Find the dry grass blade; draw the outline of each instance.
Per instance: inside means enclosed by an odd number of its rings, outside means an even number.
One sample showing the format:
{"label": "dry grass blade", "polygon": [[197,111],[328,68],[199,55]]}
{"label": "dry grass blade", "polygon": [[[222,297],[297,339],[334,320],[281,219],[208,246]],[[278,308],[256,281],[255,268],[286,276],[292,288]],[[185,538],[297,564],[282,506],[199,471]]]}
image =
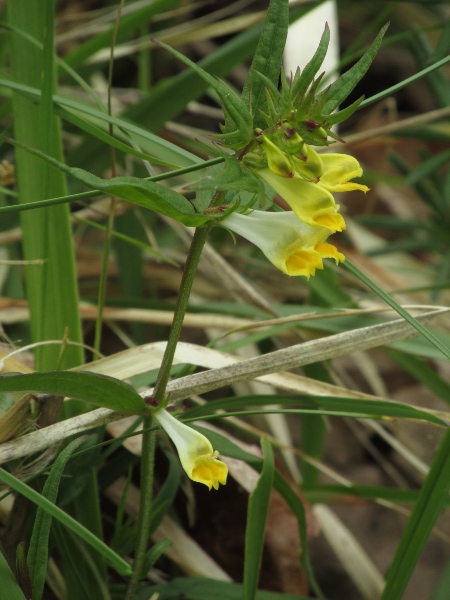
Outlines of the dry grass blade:
{"label": "dry grass blade", "polygon": [[[173,400],[180,400],[196,394],[216,389],[240,381],[245,381],[278,371],[282,371],[348,354],[354,351],[372,348],[402,340],[418,334],[408,323],[400,319],[394,321],[342,333],[297,345],[217,369],[184,377],[169,383],[167,392]],[[104,409],[98,409],[29,434],[0,446],[0,463],[40,451],[70,436],[84,431],[123,418],[123,414]],[[417,318],[423,323],[444,312],[440,309],[425,313]],[[145,393],[151,395],[152,389]]]}
{"label": "dry grass blade", "polygon": [[[388,344],[417,335],[417,331],[402,318],[391,322],[362,328],[299,344],[258,357],[244,361],[239,364],[181,378],[172,382],[167,390],[173,400],[181,400],[193,394],[200,394],[230,384],[255,378],[270,373],[287,370],[320,361],[327,360],[352,353]],[[416,318],[422,322],[427,321],[448,309],[440,309],[426,313]]]}

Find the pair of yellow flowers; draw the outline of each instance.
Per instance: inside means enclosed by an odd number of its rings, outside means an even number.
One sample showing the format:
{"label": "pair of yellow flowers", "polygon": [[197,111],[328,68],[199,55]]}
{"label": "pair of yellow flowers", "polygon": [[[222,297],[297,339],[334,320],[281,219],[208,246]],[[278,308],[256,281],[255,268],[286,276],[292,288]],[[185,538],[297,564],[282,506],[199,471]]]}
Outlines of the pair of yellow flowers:
{"label": "pair of yellow flowers", "polygon": [[[332,153],[318,154],[308,146],[308,159],[303,162],[285,153],[270,140],[264,137],[261,145],[266,155],[267,164],[264,168],[256,169],[255,173],[268,184],[280,196],[285,200],[292,210],[277,213],[254,210],[248,214],[233,213],[222,221],[222,225],[244,237],[261,249],[268,259],[286,275],[311,277],[317,269],[323,269],[323,258],[333,258],[338,264],[346,259],[334,246],[325,242],[329,235],[345,229],[345,222],[331,192],[341,192],[357,190],[367,192],[369,187],[350,181],[362,175],[362,170],[357,160],[352,156]],[[313,163],[314,167],[308,169],[308,163]]]}
{"label": "pair of yellow flowers", "polygon": [[[352,156],[340,154],[319,154],[307,146],[308,156],[304,163],[295,163],[292,157],[279,148],[270,140],[263,137],[261,146],[266,156],[266,165],[256,170],[256,174],[273,188],[288,204],[293,210],[277,213],[254,210],[247,214],[233,213],[222,220],[222,225],[247,239],[260,248],[269,260],[285,274],[309,277],[315,274],[315,269],[323,269],[323,258],[332,258],[338,263],[344,261],[345,257],[334,245],[325,242],[330,235],[345,228],[345,222],[331,192],[340,192],[356,190],[368,191],[367,187],[350,180],[362,176],[362,170],[357,160]],[[228,466],[217,458],[218,454],[205,436],[179,421],[163,409],[154,414],[158,422],[175,444],[183,467],[190,479],[216,489],[227,481]]]}

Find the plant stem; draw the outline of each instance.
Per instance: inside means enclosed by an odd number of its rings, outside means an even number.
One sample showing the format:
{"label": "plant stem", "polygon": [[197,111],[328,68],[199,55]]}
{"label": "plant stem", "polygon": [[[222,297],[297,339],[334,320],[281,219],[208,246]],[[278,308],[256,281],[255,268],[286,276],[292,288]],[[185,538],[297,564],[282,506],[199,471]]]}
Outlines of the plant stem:
{"label": "plant stem", "polygon": [[200,228],[197,228],[193,237],[185,265],[181,282],[170,333],[155,386],[154,391],[154,398],[160,402],[163,400],[168,382],[176,348],[180,335],[192,287],[200,257],[208,234],[212,226],[210,223]]}
{"label": "plant stem", "polygon": [[[152,416],[146,416],[143,422],[141,470],[141,483],[138,536],[132,575],[125,600],[133,600],[141,577],[146,555],[151,521],[151,515],[156,431],[152,429]],[[154,390],[154,398],[160,402],[164,399],[176,348],[181,332],[185,314],[200,257],[208,234],[212,226],[208,224],[203,227],[197,228],[193,237],[185,265],[172,323],[171,329]]]}
{"label": "plant stem", "polygon": [[133,571],[125,598],[125,600],[132,600],[134,598],[141,578],[147,551],[150,526],[151,522],[151,513],[153,494],[153,484],[154,462],[156,435],[156,430],[152,430],[153,419],[150,415],[143,418],[142,448],[141,453],[141,474],[140,503],[138,525],[138,536],[133,567]]}

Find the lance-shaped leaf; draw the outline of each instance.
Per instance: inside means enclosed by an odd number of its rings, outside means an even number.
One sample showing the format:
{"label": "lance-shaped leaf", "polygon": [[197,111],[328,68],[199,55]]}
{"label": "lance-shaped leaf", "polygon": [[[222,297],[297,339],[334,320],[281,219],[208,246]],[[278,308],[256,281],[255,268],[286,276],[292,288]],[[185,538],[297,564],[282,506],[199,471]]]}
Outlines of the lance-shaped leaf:
{"label": "lance-shaped leaf", "polygon": [[141,414],[146,410],[145,402],[130,385],[112,377],[85,372],[63,371],[23,374],[9,374],[0,377],[0,392],[37,392],[63,396],[85,401],[96,406],[104,407],[124,413]]}
{"label": "lance-shaped leaf", "polygon": [[267,111],[267,101],[264,89],[265,85],[259,74],[265,75],[274,85],[278,84],[281,63],[287,35],[289,20],[288,0],[271,0],[268,8],[263,30],[242,92],[242,98],[247,106],[251,104],[251,111],[254,116],[254,127],[264,127],[264,122],[257,110]]}
{"label": "lance-shaped leaf", "polygon": [[224,133],[218,136],[227,146],[239,148],[244,146],[252,139],[253,127],[253,120],[246,104],[226,83],[211,75],[185,56],[166,44],[154,39],[153,42],[170,52],[181,61],[192,69],[215,90],[219,97],[224,111],[226,122],[223,129]]}
{"label": "lance-shaped leaf", "polygon": [[326,90],[317,97],[318,101],[324,93],[327,93],[326,101],[322,110],[323,114],[330,114],[338,107],[341,102],[345,100],[358,83],[366,73],[375,57],[382,42],[383,36],[389,25],[387,23],[381,30],[374,41],[366,52],[357,63],[336,81]]}
{"label": "lance-shaped leaf", "polygon": [[109,179],[102,179],[83,169],[70,167],[59,161],[35,149],[8,138],[9,142],[24,149],[32,154],[36,155],[55,167],[78,180],[94,190],[117,197],[172,218],[188,226],[201,226],[209,220],[212,216],[197,214],[192,204],[183,196],[168,187],[143,179],[132,177],[117,177]]}
{"label": "lance-shaped leaf", "polygon": [[292,95],[295,96],[300,93],[302,93],[309,87],[322,64],[327,52],[330,38],[330,31],[327,23],[318,46],[318,47],[313,57],[305,67],[302,72],[298,71],[294,76],[292,87]]}

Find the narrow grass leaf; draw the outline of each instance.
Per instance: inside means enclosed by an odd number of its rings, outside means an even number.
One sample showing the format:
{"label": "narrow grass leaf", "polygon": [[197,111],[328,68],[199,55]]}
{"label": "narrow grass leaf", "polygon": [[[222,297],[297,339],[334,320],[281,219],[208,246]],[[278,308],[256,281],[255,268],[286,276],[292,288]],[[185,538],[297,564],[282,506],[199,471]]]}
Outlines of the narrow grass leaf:
{"label": "narrow grass leaf", "polygon": [[407,321],[432,344],[441,351],[444,356],[450,359],[450,349],[438,339],[435,335],[404,309],[388,294],[383,290],[361,271],[350,261],[346,259],[345,265],[351,272],[389,305],[401,316]]}
{"label": "narrow grass leaf", "polygon": [[[179,4],[180,0],[155,0],[150,3],[146,3],[142,8],[137,8],[129,13],[122,16],[117,36],[117,43],[126,39],[131,35],[145,22],[150,22],[155,17]],[[66,60],[68,64],[74,67],[78,67],[95,53],[101,49],[109,47],[112,38],[114,26],[113,19],[111,19],[111,25],[96,35],[91,37],[86,41],[78,46],[67,55]],[[133,3],[129,3],[129,7]]]}
{"label": "narrow grass leaf", "polygon": [[[35,519],[27,557],[27,562],[32,585],[32,600],[40,600],[42,596],[47,569],[49,540],[52,516],[42,508],[38,508]],[[82,437],[72,441],[60,454],[59,454],[52,467],[46,482],[42,491],[42,495],[50,502],[55,504],[61,477],[67,462],[72,454],[83,441]]]}
{"label": "narrow grass leaf", "polygon": [[146,555],[142,570],[141,577],[143,579],[145,579],[152,568],[159,559],[172,544],[173,542],[168,539],[162,539],[154,544],[148,551]]}
{"label": "narrow grass leaf", "polygon": [[[242,584],[220,581],[197,577],[179,577],[166,584],[159,584],[143,590],[136,595],[136,600],[154,600],[153,594],[157,594],[158,600],[178,600],[181,598],[188,600],[210,600],[214,599],[227,600],[242,600],[244,591]],[[276,592],[258,590],[256,593],[255,600],[309,600],[306,596],[295,594],[284,594]]]}
{"label": "narrow grass leaf", "polygon": [[430,600],[448,600],[449,593],[450,587],[450,562],[447,563],[441,575],[439,580],[430,597]]}
{"label": "narrow grass leaf", "polygon": [[131,575],[131,569],[129,564],[113,551],[105,544],[69,515],[26,484],[15,477],[0,467],[0,480],[7,485],[47,512],[53,517],[67,527],[96,550],[101,553],[113,568],[121,575],[127,576]]}
{"label": "narrow grass leaf", "polygon": [[111,600],[108,588],[104,578],[100,572],[94,558],[94,553],[89,552],[89,550],[73,532],[64,528],[58,521],[53,523],[52,532],[52,537],[55,543],[55,549],[60,557],[66,586],[69,591],[69,596],[67,600],[85,600],[89,599],[102,600]]}
{"label": "narrow grass leaf", "polygon": [[[53,94],[53,100],[56,112],[60,106],[66,109],[88,115],[93,118],[114,125],[136,137],[143,143],[147,144],[148,152],[170,165],[186,166],[202,162],[197,156],[149,132],[142,126],[136,125],[125,118],[112,116],[96,108],[89,104],[71,98],[67,98],[57,94]],[[17,82],[8,78],[4,73],[0,73],[0,79],[1,85],[16,92],[25,99],[35,102],[40,102],[41,98],[41,93],[39,88]],[[81,144],[80,148],[86,148],[86,145]],[[91,141],[86,143],[92,145]],[[94,146],[98,150],[98,146]],[[92,161],[87,161],[91,164]]]}
{"label": "narrow grass leaf", "polygon": [[391,87],[362,101],[359,107],[361,109],[392,95],[399,90],[427,75],[437,69],[441,68],[450,61],[450,55],[449,55],[420,71],[414,75]]}
{"label": "narrow grass leaf", "polygon": [[[313,591],[319,600],[325,600],[319,587],[312,569],[307,550],[308,546],[305,511],[301,500],[291,486],[278,471],[274,470],[273,487],[283,498],[291,509],[297,520],[301,552],[299,559],[301,565],[305,571],[308,580]],[[263,465],[262,459],[242,449],[222,434],[210,429],[194,426],[194,429],[198,430],[209,438],[214,448],[218,449],[221,454],[244,461],[260,473]],[[257,594],[256,598],[260,598]]]}
{"label": "narrow grass leaf", "polygon": [[448,496],[450,484],[450,431],[447,431],[433,461],[428,474],[423,485],[412,513],[403,534],[388,573],[386,585],[380,600],[397,600],[402,597],[419,558]]}
{"label": "narrow grass leaf", "polygon": [[[371,501],[382,500],[402,505],[414,505],[417,501],[419,494],[419,490],[415,490],[381,486],[345,485],[331,484],[302,484],[302,492],[310,503],[331,503],[339,504],[343,503],[347,504],[352,497],[358,499],[356,502],[360,503],[360,499],[366,499]],[[444,504],[444,508],[450,508],[450,499],[447,499]]]}
{"label": "narrow grass leaf", "polygon": [[1,583],[0,588],[0,600],[27,600],[20,587],[16,579],[3,554],[0,551],[0,579]]}
{"label": "narrow grass leaf", "polygon": [[411,375],[417,380],[424,384],[429,389],[447,403],[450,404],[450,384],[436,372],[436,370],[422,360],[409,354],[404,353],[389,349],[388,354]]}
{"label": "narrow grass leaf", "polygon": [[124,382],[111,377],[87,372],[57,371],[54,372],[3,375],[0,379],[0,392],[23,391],[30,391],[57,395],[85,401],[92,405],[107,408],[125,413],[140,414],[146,412],[146,406],[144,401],[131,386]]}
{"label": "narrow grass leaf", "polygon": [[[204,405],[186,410],[183,414],[183,422],[213,415],[218,410],[227,412],[217,415],[220,418],[230,416],[231,411],[236,410],[235,415],[239,415],[238,409],[244,415],[244,407],[268,406],[275,405],[296,406],[296,412],[302,414],[304,408],[306,414],[315,412],[327,414],[331,411],[338,416],[340,411],[344,415],[365,415],[370,418],[379,418],[388,417],[393,419],[398,418],[417,419],[424,420],[436,425],[447,426],[447,422],[424,410],[397,402],[339,397],[312,396],[255,395],[251,396],[243,396],[211,401]],[[283,410],[278,408],[278,412]]]}
{"label": "narrow grass leaf", "polygon": [[448,164],[450,157],[450,150],[447,150],[434,155],[430,158],[420,163],[407,177],[405,181],[406,185],[414,185],[424,178],[434,173],[444,165]]}
{"label": "narrow grass leaf", "polygon": [[265,529],[274,477],[274,459],[272,447],[267,438],[262,438],[261,443],[263,450],[263,465],[260,477],[255,489],[250,495],[248,507],[247,522],[245,540],[245,549],[244,578],[243,582],[244,588],[243,600],[254,600],[258,584],[264,544]]}
{"label": "narrow grass leaf", "polygon": [[179,488],[180,480],[180,464],[178,459],[171,453],[167,452],[166,456],[169,462],[169,471],[165,480],[158,492],[153,502],[152,510],[154,514],[151,525],[150,534],[151,535],[157,530],[174,501]]}

